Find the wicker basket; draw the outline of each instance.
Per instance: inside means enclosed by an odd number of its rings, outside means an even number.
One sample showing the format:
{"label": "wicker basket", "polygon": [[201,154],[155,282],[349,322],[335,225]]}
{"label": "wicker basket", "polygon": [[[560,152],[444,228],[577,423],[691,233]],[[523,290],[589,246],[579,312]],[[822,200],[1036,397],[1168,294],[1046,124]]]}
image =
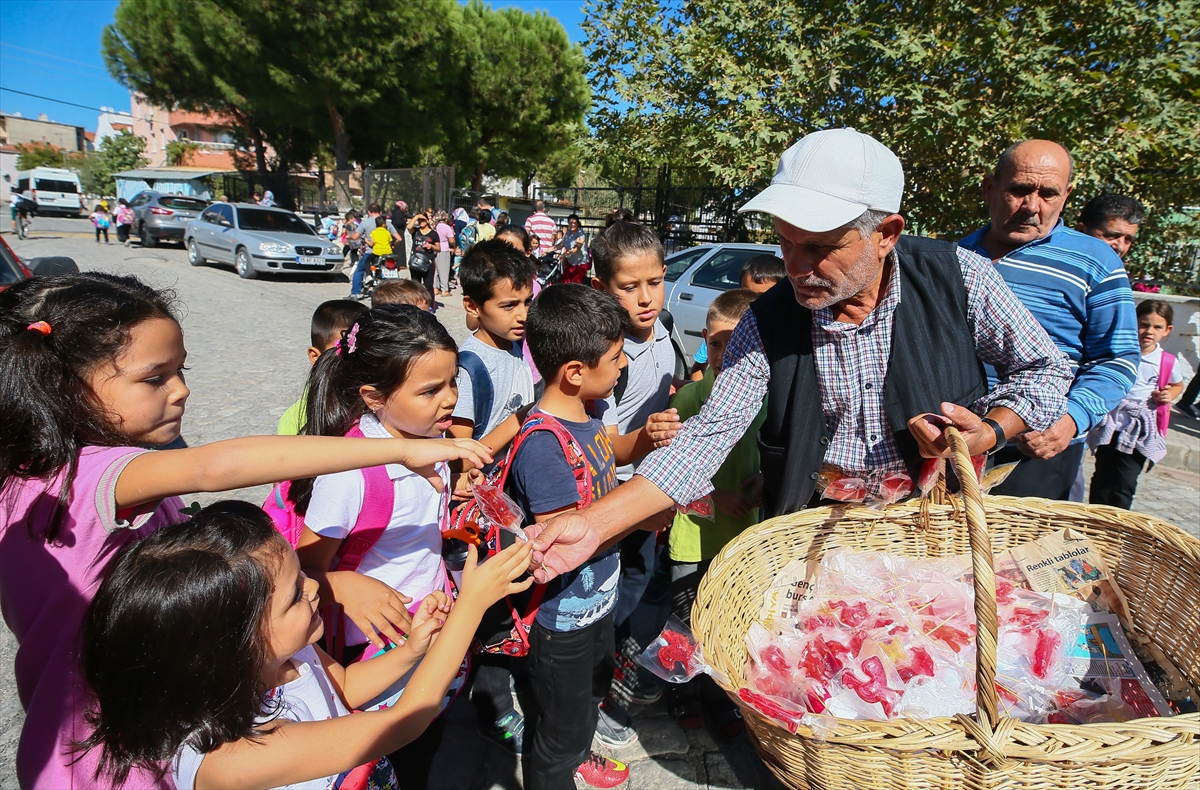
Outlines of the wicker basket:
{"label": "wicker basket", "polygon": [[[1097,544],[1127,597],[1135,627],[1162,649],[1195,687],[1200,687],[1200,541],[1164,522],[1119,509],[1031,499],[980,496],[973,473],[966,472],[962,498],[943,505],[907,503],[880,510],[841,507],[813,509],[769,520],[743,533],[716,557],[701,584],[691,624],[705,651],[706,660],[730,679],[726,690],[741,709],[758,752],[776,775],[791,788],[1057,788],[1200,788],[1200,714],[1088,725],[1034,725],[998,716],[995,690],[996,610],[992,554],[1068,527],[1086,534]],[[803,725],[795,736],[740,701],[735,691],[744,684],[745,634],[758,615],[763,593],[785,564],[800,557],[817,560],[834,548],[894,553],[915,558],[972,553],[978,626],[978,714],[968,717],[886,721],[838,720],[835,731],[821,739]],[[957,469],[970,470],[965,444],[955,431],[950,437]]]}

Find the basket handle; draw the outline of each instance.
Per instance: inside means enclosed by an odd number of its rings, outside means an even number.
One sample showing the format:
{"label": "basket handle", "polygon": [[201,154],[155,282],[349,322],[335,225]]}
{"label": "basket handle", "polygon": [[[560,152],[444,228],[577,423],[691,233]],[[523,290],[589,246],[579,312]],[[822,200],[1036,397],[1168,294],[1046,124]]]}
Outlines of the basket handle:
{"label": "basket handle", "polygon": [[976,641],[977,719],[986,741],[991,742],[998,723],[998,698],[995,682],[997,651],[997,610],[992,546],[985,517],[981,493],[966,441],[956,427],[947,426],[943,431],[951,450],[960,486],[968,530],[974,580],[974,607],[977,624]]}

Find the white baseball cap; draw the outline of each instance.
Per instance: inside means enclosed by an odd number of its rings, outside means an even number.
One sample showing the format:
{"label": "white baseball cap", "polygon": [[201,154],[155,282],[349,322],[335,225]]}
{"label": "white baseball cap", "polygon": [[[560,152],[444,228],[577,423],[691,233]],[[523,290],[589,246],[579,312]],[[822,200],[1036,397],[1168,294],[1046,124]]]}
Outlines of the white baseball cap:
{"label": "white baseball cap", "polygon": [[904,184],[903,166],[892,151],[872,137],[849,128],[817,131],[802,138],[782,154],[772,184],[740,208],[740,212],[764,212],[802,230],[817,233],[832,230],[846,225],[870,209],[897,213],[900,208]]}

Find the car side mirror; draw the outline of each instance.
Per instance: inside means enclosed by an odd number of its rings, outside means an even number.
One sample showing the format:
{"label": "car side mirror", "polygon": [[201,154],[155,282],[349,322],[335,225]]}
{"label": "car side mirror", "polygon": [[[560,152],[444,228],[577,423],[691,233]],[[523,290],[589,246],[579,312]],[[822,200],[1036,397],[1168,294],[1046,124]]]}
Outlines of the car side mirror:
{"label": "car side mirror", "polygon": [[233,227],[233,223],[229,220],[224,218],[218,219],[218,224],[225,227]]}
{"label": "car side mirror", "polygon": [[48,256],[30,259],[26,264],[31,273],[44,276],[58,274],[78,273],[79,269],[76,263],[72,258],[63,256]]}

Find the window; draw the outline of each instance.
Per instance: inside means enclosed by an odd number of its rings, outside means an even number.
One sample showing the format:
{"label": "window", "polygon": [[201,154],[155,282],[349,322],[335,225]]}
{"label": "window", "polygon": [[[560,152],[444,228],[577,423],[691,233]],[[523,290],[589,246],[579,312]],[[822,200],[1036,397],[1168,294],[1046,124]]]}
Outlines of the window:
{"label": "window", "polygon": [[22,193],[28,191],[29,191],[30,180],[28,178],[24,178],[18,180],[17,190]]}
{"label": "window", "polygon": [[222,204],[212,207],[218,212],[219,216],[218,224],[223,221],[231,227],[233,226],[234,214],[232,207],[226,204]]}
{"label": "window", "polygon": [[54,192],[72,194],[78,194],[78,185],[71,181],[51,179],[45,179],[39,178],[35,180],[35,189],[44,192]]}
{"label": "window", "polygon": [[739,287],[741,268],[747,260],[763,253],[759,249],[728,249],[716,253],[699,268],[691,279],[691,285],[725,291]]}
{"label": "window", "polygon": [[666,266],[665,281],[672,282],[677,280],[701,257],[711,251],[711,247],[698,247],[667,257]]}
{"label": "window", "polygon": [[131,209],[145,205],[149,199],[149,195],[143,192],[138,194],[131,203]]}
{"label": "window", "polygon": [[244,230],[272,232],[285,232],[311,236],[316,235],[309,225],[292,213],[281,211],[272,211],[263,209],[243,208],[239,210],[239,227]]}
{"label": "window", "polygon": [[200,216],[200,220],[208,223],[217,224],[219,215],[219,211],[217,207],[212,207],[205,210]]}
{"label": "window", "polygon": [[164,196],[159,199],[159,204],[164,207],[172,209],[195,211],[203,210],[207,206],[207,202],[201,199],[175,196]]}

